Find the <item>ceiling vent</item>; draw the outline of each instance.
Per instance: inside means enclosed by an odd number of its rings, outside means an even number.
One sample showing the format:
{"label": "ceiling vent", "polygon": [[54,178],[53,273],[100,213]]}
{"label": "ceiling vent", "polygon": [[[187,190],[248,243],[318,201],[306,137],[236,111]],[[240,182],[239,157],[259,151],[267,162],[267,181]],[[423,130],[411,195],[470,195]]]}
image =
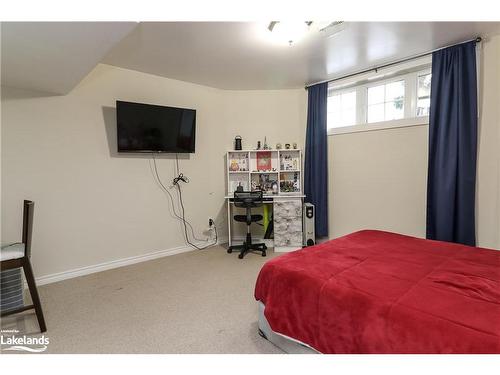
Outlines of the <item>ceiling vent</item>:
{"label": "ceiling vent", "polygon": [[320,27],[320,32],[325,33],[326,37],[329,38],[339,33],[345,29],[347,25],[344,21],[334,21],[321,28]]}

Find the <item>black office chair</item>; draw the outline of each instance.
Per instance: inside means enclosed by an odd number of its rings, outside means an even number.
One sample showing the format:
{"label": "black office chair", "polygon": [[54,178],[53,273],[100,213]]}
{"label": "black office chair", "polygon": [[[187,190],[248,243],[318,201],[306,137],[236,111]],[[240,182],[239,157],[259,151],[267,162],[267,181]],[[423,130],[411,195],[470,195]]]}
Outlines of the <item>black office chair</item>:
{"label": "black office chair", "polygon": [[240,222],[246,222],[247,228],[246,241],[241,245],[230,246],[227,251],[228,253],[232,253],[232,251],[238,249],[241,251],[237,258],[241,259],[249,252],[253,250],[260,251],[262,252],[262,256],[266,256],[267,246],[263,243],[259,243],[253,244],[251,236],[250,227],[252,222],[262,221],[263,215],[251,214],[251,209],[262,206],[263,202],[263,191],[234,191],[234,203],[235,207],[246,208],[246,215],[235,215],[233,220]]}

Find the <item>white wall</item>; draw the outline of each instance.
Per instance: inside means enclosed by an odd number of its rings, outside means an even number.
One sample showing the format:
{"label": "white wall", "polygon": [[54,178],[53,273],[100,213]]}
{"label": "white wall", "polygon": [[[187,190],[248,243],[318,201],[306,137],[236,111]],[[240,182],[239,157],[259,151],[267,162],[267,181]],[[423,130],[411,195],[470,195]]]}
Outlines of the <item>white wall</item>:
{"label": "white wall", "polygon": [[427,126],[414,126],[414,127],[380,130],[329,136],[328,144],[329,150],[329,237],[337,237],[361,229],[379,229],[419,236],[425,236],[425,207],[427,164]]}
{"label": "white wall", "polygon": [[304,144],[306,124],[307,100],[307,94],[305,89],[297,90],[237,91],[224,91],[224,113],[226,126],[226,139],[234,138],[237,132],[243,139],[243,148],[254,149],[259,139],[263,145],[265,135],[268,145],[274,148],[277,143],[297,143],[300,147]]}
{"label": "white wall", "polygon": [[[337,237],[359,229],[374,228],[403,233],[425,238],[427,164],[428,160],[428,125],[411,127],[381,130],[329,136],[329,197],[330,237]],[[500,192],[499,178],[500,122],[499,110],[500,106],[500,36],[482,42],[482,55],[480,73],[480,110],[477,187],[477,241],[479,246],[500,248],[499,196]]]}
{"label": "white wall", "polygon": [[[196,153],[180,159],[181,170],[191,181],[183,190],[187,215],[199,237],[206,227],[209,216],[216,217],[220,236],[226,236],[224,201],[225,186],[224,173],[224,152],[231,147],[235,135],[242,134],[246,146],[253,145],[267,133],[271,142],[300,141],[303,137],[306,94],[304,90],[229,92],[100,64],[78,87],[66,96],[46,96],[42,93],[28,92],[4,87],[2,93],[2,242],[19,241],[23,198],[36,201],[35,214],[33,260],[36,276],[42,276],[167,249],[184,246],[180,223],[172,217],[168,198],[157,186],[152,174],[150,156],[116,154],[116,130],[115,99],[193,108],[197,109],[197,130]],[[174,175],[174,159],[170,156],[159,156],[158,167],[167,184]]]}
{"label": "white wall", "polygon": [[477,238],[480,246],[500,249],[500,207],[499,202],[500,196],[500,172],[499,168],[500,148],[500,36],[496,36],[490,40],[486,40],[482,45],[481,54],[479,102],[479,110],[480,114],[477,174],[477,189],[476,216]]}

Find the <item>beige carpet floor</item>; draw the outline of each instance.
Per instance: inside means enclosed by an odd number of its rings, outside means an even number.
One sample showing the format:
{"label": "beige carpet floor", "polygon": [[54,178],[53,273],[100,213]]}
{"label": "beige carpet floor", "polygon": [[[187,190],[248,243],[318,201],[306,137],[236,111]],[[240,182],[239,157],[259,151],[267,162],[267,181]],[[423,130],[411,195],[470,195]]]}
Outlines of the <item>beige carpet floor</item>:
{"label": "beige carpet floor", "polygon": [[[254,286],[258,273],[265,261],[277,255],[269,249],[267,258],[256,254],[248,254],[243,260],[239,260],[236,253],[227,254],[225,248],[217,246],[206,250],[180,254],[72,279],[39,287],[48,329],[46,334],[50,341],[46,353],[283,353],[278,348],[259,336],[257,323],[258,315],[257,304],[253,297]],[[17,329],[24,333],[33,334],[39,329],[33,312],[2,318],[2,329]]]}

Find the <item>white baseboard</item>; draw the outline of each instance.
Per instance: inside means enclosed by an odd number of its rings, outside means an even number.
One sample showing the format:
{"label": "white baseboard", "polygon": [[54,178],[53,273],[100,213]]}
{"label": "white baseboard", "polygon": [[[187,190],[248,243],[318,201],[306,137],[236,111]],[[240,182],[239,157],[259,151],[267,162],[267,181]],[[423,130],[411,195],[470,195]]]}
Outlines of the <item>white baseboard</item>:
{"label": "white baseboard", "polygon": [[[173,255],[192,251],[196,250],[189,246],[181,246],[168,249],[131,257],[114,260],[94,265],[79,268],[43,276],[35,278],[37,285],[43,285],[52,283],[77,277],[99,272],[147,261]],[[227,239],[219,239],[216,245],[219,245],[228,241]]]}

